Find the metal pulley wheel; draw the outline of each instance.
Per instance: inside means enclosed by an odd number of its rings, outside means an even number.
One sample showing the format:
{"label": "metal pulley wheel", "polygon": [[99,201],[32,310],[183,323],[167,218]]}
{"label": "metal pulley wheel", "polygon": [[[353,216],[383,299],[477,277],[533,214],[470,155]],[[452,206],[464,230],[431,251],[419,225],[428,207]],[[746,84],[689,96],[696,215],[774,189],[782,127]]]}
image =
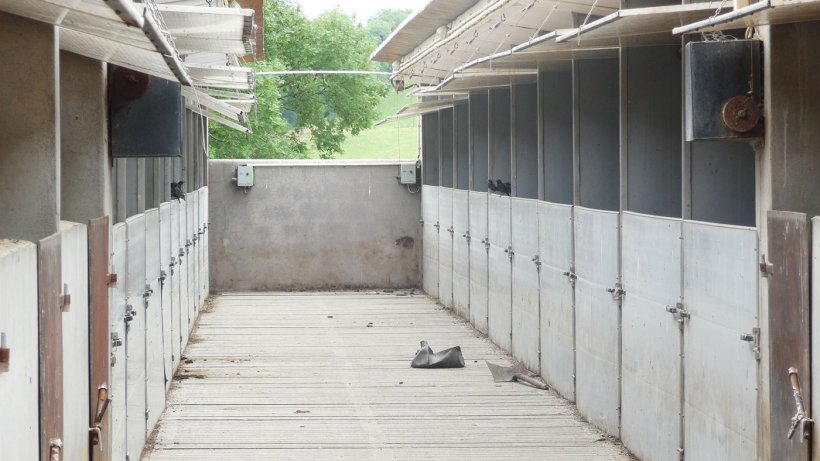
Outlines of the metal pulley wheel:
{"label": "metal pulley wheel", "polygon": [[724,126],[730,130],[740,133],[744,133],[750,131],[755,128],[758,124],[762,115],[760,109],[754,99],[748,96],[736,96],[731,98],[725,103],[721,112],[721,120]]}

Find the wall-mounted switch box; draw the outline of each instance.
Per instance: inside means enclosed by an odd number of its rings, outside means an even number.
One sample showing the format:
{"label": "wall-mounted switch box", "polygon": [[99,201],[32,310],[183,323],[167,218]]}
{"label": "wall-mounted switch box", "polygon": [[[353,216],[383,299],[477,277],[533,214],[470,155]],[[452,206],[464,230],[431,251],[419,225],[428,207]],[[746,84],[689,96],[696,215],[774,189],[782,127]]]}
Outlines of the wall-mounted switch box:
{"label": "wall-mounted switch box", "polygon": [[237,167],[236,178],[236,182],[238,187],[250,187],[254,186],[255,182],[255,172],[253,166],[246,165],[242,165]]}
{"label": "wall-mounted switch box", "polygon": [[409,163],[405,164],[400,164],[400,184],[407,185],[412,185],[417,183],[417,168],[415,163]]}

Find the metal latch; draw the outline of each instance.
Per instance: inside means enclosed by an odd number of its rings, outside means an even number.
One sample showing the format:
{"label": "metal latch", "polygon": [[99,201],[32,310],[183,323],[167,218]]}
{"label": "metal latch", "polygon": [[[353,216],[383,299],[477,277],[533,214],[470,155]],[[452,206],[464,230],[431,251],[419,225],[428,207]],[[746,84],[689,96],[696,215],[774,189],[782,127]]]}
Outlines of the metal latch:
{"label": "metal latch", "polygon": [[150,285],[145,285],[145,290],[143,294],[143,298],[146,299],[150,298],[152,296],[154,292],[151,288]]}
{"label": "metal latch", "polygon": [[69,292],[69,285],[65,282],[63,289],[63,293],[60,297],[60,307],[62,312],[69,312],[71,303],[71,296]]}
{"label": "metal latch", "polygon": [[454,232],[454,228],[451,226],[446,230],[451,234],[451,238],[453,236]]}
{"label": "metal latch", "polygon": [[132,321],[136,315],[137,314],[136,310],[133,309],[133,306],[127,304],[126,309],[126,313],[124,317],[124,321],[127,323]]}
{"label": "metal latch", "polygon": [[419,219],[419,222],[421,226],[424,226],[424,222],[425,223],[424,219]]}
{"label": "metal latch", "polygon": [[49,461],[61,461],[62,455],[63,443],[61,439],[58,438],[50,440],[49,445]]}
{"label": "metal latch", "polygon": [[513,248],[510,246],[509,246],[503,251],[506,253],[507,253],[510,260],[511,262],[515,254]]}
{"label": "metal latch", "polygon": [[488,238],[485,238],[484,240],[483,238],[481,242],[484,244],[486,250],[489,250],[490,246],[490,242]]}
{"label": "metal latch", "polygon": [[676,321],[682,324],[684,320],[690,318],[690,313],[685,308],[683,303],[679,302],[674,306],[667,306],[666,311],[674,315],[676,319]]}
{"label": "metal latch", "polygon": [[622,283],[616,283],[615,287],[611,288],[607,288],[606,291],[611,294],[613,299],[617,301],[622,301],[626,294],[626,291],[622,287]]}
{"label": "metal latch", "polygon": [[536,268],[540,270],[542,263],[539,255],[535,255],[532,259],[532,261],[535,264]]}
{"label": "metal latch", "polygon": [[566,271],[561,274],[567,277],[570,283],[573,287],[576,285],[577,276],[575,272],[574,271],[574,267],[571,267],[569,271]]}
{"label": "metal latch", "polygon": [[760,335],[760,327],[754,327],[751,334],[741,334],[740,337],[741,341],[751,342],[753,346],[752,347],[752,351],[754,352],[756,360],[761,360]]}
{"label": "metal latch", "polygon": [[121,347],[123,344],[122,340],[119,336],[119,332],[112,332],[111,335],[111,344],[112,348]]}
{"label": "metal latch", "polygon": [[438,221],[432,226],[435,227],[438,232],[440,229],[440,224]]}
{"label": "metal latch", "polygon": [[161,270],[159,279],[160,283],[164,284],[164,283],[167,278],[167,273],[163,270]]}
{"label": "metal latch", "polygon": [[467,232],[461,236],[466,239],[468,243],[471,241],[471,236],[469,231],[465,231]]}
{"label": "metal latch", "polygon": [[101,427],[104,416],[110,403],[107,386],[104,384],[98,388],[96,408],[92,427],[89,429],[90,433],[92,446],[99,446],[101,451],[103,450],[102,439],[102,429]]}
{"label": "metal latch", "polygon": [[[178,256],[180,259],[184,257],[185,255],[185,250],[182,248],[180,248],[178,254]],[[181,265],[181,262],[180,263]]]}
{"label": "metal latch", "polygon": [[801,433],[800,440],[801,443],[810,439],[813,427],[813,420],[806,415],[802,393],[799,379],[798,370],[794,367],[789,367],[788,372],[796,407],[796,414],[792,417],[790,426],[787,435],[788,440],[792,438],[797,429]]}

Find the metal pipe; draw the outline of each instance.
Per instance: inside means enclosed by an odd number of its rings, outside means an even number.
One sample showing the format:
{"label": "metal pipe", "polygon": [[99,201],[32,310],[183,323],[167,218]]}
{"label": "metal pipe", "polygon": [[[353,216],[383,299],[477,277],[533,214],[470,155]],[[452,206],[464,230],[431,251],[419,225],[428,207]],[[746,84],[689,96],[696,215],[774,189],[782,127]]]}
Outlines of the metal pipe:
{"label": "metal pipe", "polygon": [[289,75],[309,75],[330,74],[334,75],[338,74],[343,75],[383,75],[390,76],[390,72],[355,70],[292,70],[288,71],[272,71],[256,72],[257,76]]}

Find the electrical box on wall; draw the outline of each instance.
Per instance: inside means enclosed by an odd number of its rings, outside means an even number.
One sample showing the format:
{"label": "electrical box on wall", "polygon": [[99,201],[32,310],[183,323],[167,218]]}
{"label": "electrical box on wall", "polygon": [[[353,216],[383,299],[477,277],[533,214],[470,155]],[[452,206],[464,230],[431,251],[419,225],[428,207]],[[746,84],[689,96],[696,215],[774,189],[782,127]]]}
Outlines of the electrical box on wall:
{"label": "electrical box on wall", "polygon": [[255,171],[253,166],[247,165],[242,165],[237,167],[236,176],[236,182],[238,187],[250,187],[254,186],[255,182]]}
{"label": "electrical box on wall", "polygon": [[411,164],[400,164],[400,173],[399,178],[400,184],[407,185],[413,185],[418,182],[417,175],[417,166],[415,162]]}
{"label": "electrical box on wall", "polygon": [[762,120],[760,79],[760,40],[727,40],[717,41],[689,42],[685,48],[685,124],[687,141],[706,140],[726,140],[755,138],[762,135]]}

